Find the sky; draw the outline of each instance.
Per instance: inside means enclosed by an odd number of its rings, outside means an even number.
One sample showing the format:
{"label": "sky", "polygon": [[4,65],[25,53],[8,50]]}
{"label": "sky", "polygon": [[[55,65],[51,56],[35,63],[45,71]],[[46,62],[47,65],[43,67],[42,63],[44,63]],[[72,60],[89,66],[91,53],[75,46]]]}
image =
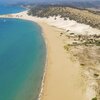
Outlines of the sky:
{"label": "sky", "polygon": [[36,2],[43,1],[41,2],[47,1],[45,2],[49,2],[53,1],[51,2],[56,1],[93,1],[91,0],[0,0],[0,3],[11,3],[24,2]]}

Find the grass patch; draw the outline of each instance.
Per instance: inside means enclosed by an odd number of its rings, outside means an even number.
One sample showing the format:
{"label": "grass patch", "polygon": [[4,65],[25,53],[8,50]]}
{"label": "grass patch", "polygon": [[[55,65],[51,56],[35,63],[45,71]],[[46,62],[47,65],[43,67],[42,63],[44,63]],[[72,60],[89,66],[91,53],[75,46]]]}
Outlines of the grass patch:
{"label": "grass patch", "polygon": [[68,45],[66,45],[65,44],[64,49],[68,51],[69,49]]}
{"label": "grass patch", "polygon": [[97,97],[96,97],[91,100],[97,100]]}

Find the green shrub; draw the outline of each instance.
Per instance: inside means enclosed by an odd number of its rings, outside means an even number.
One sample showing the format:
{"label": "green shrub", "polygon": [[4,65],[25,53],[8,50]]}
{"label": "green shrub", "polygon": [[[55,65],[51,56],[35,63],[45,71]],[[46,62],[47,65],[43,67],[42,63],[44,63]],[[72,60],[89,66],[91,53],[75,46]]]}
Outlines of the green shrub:
{"label": "green shrub", "polygon": [[64,49],[68,51],[69,49],[70,48],[66,45],[65,44]]}
{"label": "green shrub", "polygon": [[97,100],[97,97],[96,97],[91,100]]}
{"label": "green shrub", "polygon": [[100,75],[95,73],[94,76],[97,77]]}

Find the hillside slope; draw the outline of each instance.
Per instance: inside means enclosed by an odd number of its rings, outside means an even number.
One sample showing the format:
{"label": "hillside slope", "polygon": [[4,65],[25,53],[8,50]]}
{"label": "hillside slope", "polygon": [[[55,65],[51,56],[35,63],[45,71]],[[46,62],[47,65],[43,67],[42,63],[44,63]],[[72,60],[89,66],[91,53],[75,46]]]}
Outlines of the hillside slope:
{"label": "hillside slope", "polygon": [[60,16],[66,20],[68,18],[72,20],[74,20],[80,23],[82,23],[92,26],[92,27],[100,29],[100,14],[99,16],[100,13],[98,12],[92,11],[92,12],[88,10],[75,8],[70,7],[66,7],[54,6],[56,7],[52,6],[48,6],[50,7],[46,6],[46,8],[44,5],[43,7],[39,7],[31,8],[31,10],[29,10],[28,14],[31,15],[40,17],[44,17],[55,16],[62,15]]}

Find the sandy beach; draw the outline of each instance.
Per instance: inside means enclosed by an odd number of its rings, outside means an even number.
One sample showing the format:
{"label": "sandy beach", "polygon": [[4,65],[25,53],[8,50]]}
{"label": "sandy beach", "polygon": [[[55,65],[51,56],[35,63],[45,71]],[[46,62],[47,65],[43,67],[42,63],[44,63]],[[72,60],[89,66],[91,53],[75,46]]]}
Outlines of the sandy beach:
{"label": "sandy beach", "polygon": [[64,42],[62,38],[60,36],[60,32],[61,34],[62,30],[52,27],[44,23],[43,23],[38,24],[42,27],[44,34],[45,38],[47,41],[48,58],[46,74],[44,84],[44,88],[43,93],[41,99],[42,100],[67,100],[65,99],[74,100],[87,100],[85,94],[84,89],[83,91],[84,85],[85,84],[81,84],[82,82],[82,80],[80,74],[80,68],[78,63],[73,63],[70,58],[68,54],[67,56],[65,49],[64,51]]}
{"label": "sandy beach", "polygon": [[[17,14],[7,15],[2,16],[0,17],[18,18],[33,21],[37,23],[41,26],[43,33],[43,35],[47,45],[47,63],[46,70],[43,82],[44,82],[43,89],[40,99],[41,100],[90,100],[87,96],[85,91],[86,87],[84,81],[84,80],[81,76],[81,71],[80,64],[77,62],[73,62],[70,58],[70,54],[68,54],[64,48],[65,43],[64,38],[65,38],[64,36],[62,37],[59,35],[65,30],[57,28],[47,23],[47,21],[43,19],[35,17],[29,16],[26,13],[28,12],[22,12]],[[67,43],[67,40],[66,41]]]}

